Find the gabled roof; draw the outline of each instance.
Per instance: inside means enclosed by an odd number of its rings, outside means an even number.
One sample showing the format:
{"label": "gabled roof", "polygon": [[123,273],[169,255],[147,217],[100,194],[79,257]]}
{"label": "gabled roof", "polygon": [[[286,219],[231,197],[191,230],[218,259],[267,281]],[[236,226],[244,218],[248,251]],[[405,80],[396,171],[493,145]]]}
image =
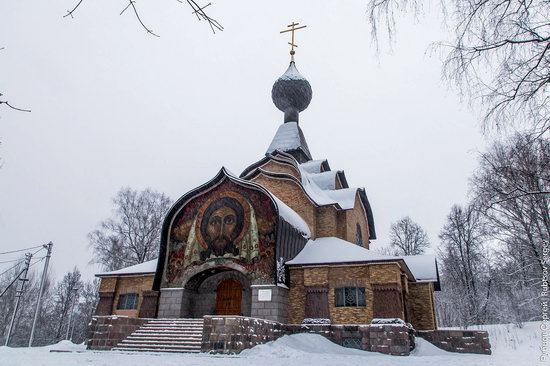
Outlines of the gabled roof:
{"label": "gabled roof", "polygon": [[119,276],[142,275],[153,274],[156,272],[157,262],[157,258],[149,261],[138,264],[117,270],[108,272],[99,273],[94,276],[101,277]]}

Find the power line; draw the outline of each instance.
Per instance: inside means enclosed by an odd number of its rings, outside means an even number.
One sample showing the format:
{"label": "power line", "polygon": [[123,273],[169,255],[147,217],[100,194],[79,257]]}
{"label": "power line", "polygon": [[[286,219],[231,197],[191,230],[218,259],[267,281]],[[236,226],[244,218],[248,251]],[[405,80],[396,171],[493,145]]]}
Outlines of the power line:
{"label": "power line", "polygon": [[44,247],[41,245],[37,245],[39,246],[35,246],[27,248],[12,251],[4,252],[0,252],[0,255],[9,254],[23,251],[31,249],[34,249],[40,247]]}
{"label": "power line", "polygon": [[0,272],[0,277],[4,275],[6,273],[10,271],[15,268],[23,262],[25,261],[23,260],[21,260],[21,261],[17,263],[13,266],[1,273]]}
{"label": "power line", "polygon": [[20,258],[18,259],[11,260],[1,261],[0,264],[2,264],[16,262],[20,261],[24,261],[25,260]]}

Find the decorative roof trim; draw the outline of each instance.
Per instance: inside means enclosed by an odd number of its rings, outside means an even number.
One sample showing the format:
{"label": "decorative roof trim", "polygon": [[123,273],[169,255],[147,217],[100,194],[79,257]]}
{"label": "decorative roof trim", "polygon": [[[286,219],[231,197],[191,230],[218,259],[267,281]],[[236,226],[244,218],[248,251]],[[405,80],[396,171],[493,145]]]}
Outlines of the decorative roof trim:
{"label": "decorative roof trim", "polygon": [[168,236],[168,231],[172,225],[176,215],[188,202],[200,194],[206,193],[223,183],[227,179],[239,184],[259,191],[267,195],[270,199],[278,216],[280,216],[277,204],[272,195],[267,189],[260,185],[253,182],[236,177],[223,166],[218,173],[211,179],[207,182],[191,190],[182,196],[173,204],[164,217],[163,224],[161,230],[161,236],[159,248],[159,253],[156,273],[153,284],[153,289],[158,290],[162,281],[162,277],[166,260],[166,251]]}

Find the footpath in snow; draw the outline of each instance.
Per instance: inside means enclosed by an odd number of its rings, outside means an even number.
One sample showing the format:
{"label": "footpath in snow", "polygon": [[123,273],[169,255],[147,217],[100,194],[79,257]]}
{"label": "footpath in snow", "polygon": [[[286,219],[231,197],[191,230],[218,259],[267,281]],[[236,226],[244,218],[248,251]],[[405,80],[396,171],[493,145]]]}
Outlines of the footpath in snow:
{"label": "footpath in snow", "polygon": [[408,365],[415,366],[526,366],[550,364],[539,360],[541,340],[540,322],[530,322],[519,328],[513,325],[492,325],[475,328],[489,331],[493,354],[489,356],[451,353],[444,351],[417,337],[417,347],[409,357],[390,356],[341,347],[319,335],[311,334],[300,334],[283,337],[276,341],[254,347],[237,355],[181,354],[129,353],[109,351],[87,351],[84,345],[76,345],[66,340],[51,346],[31,348],[20,348],[0,347],[0,366],[69,366],[76,365],[103,366],[113,365],[120,366],[149,366],[153,364],[161,364],[165,366],[179,366],[183,365],[202,366],[216,366],[221,365],[248,366],[256,362],[273,366],[302,366],[306,365],[357,366],[373,365],[380,366]]}

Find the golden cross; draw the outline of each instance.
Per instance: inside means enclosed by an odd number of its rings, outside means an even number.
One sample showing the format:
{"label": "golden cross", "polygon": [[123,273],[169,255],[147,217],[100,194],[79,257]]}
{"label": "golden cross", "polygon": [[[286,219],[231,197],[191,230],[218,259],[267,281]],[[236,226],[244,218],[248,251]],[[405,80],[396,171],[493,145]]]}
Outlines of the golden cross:
{"label": "golden cross", "polygon": [[296,23],[292,22],[292,24],[286,26],[290,29],[287,29],[279,32],[281,33],[292,32],[291,35],[291,42],[288,42],[289,45],[291,45],[291,49],[290,53],[291,57],[291,61],[294,61],[294,53],[295,55],[294,47],[298,47],[299,46],[295,44],[295,31],[301,29],[308,27],[306,25],[298,27],[299,23]]}

